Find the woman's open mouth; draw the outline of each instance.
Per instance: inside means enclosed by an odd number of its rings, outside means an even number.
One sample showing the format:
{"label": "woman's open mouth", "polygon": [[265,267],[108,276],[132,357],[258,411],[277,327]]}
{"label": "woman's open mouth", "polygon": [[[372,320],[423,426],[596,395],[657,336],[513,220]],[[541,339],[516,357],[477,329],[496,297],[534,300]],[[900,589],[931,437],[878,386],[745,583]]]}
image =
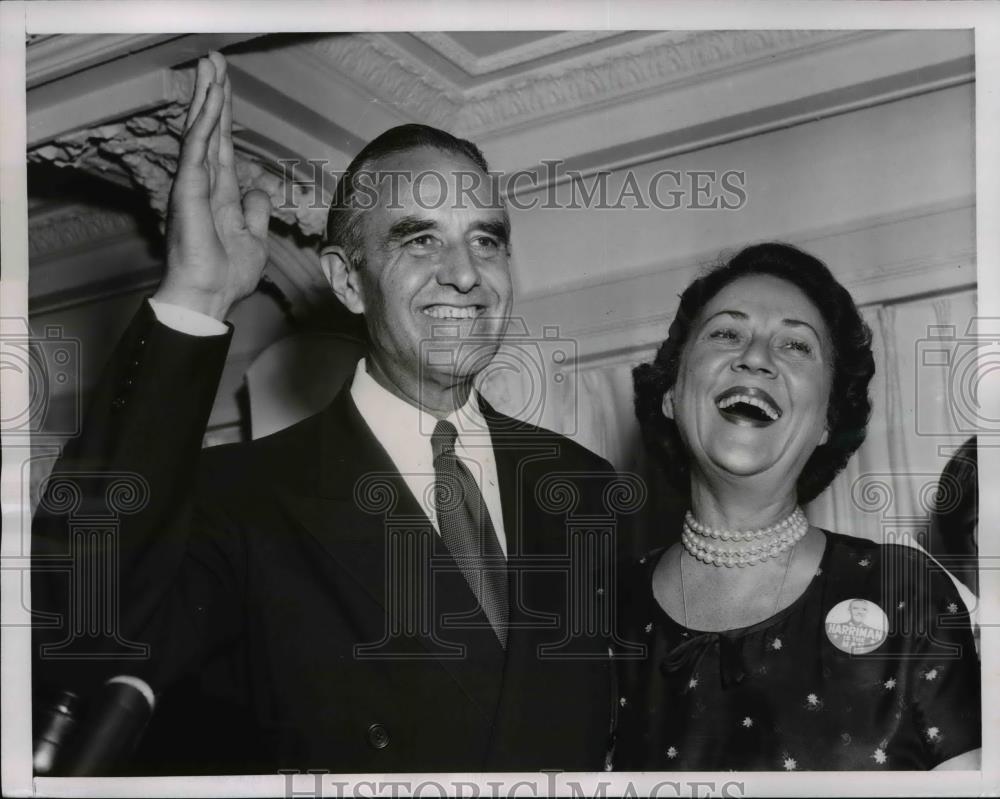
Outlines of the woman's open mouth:
{"label": "woman's open mouth", "polygon": [[734,386],[716,397],[715,404],[723,418],[732,423],[745,426],[766,427],[777,421],[782,415],[782,410],[776,401],[763,389],[741,386]]}

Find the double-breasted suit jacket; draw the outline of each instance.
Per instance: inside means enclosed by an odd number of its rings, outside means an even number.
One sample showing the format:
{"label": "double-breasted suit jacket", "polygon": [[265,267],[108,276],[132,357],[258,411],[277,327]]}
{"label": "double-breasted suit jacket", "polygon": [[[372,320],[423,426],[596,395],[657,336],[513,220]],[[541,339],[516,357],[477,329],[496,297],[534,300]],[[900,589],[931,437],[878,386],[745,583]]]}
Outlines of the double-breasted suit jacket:
{"label": "double-breasted suit jacket", "polygon": [[[108,648],[147,645],[149,655],[114,667],[143,677],[166,699],[158,712],[169,714],[169,687],[194,678],[238,708],[249,758],[240,770],[325,769],[336,772],[595,770],[603,768],[617,700],[609,654],[614,613],[613,557],[621,479],[605,461],[564,437],[503,416],[481,402],[494,449],[506,532],[511,611],[508,647],[504,650],[429,520],[344,389],[326,410],[268,438],[200,451],[200,446],[231,336],[192,338],[158,323],[146,303],[124,336],[98,389],[83,434],[68,446],[53,476],[135,474],[146,495],[118,518],[113,547],[118,568],[115,625]],[[35,524],[35,556],[59,554],[71,546],[67,515],[44,500]],[[67,580],[48,573],[35,575],[36,608],[69,614]],[[38,662],[43,682],[108,672],[108,664],[51,665]],[[40,645],[67,636],[67,630],[49,627],[35,632]],[[101,490],[90,486],[85,501],[102,502]],[[193,717],[192,726],[212,723]]]}

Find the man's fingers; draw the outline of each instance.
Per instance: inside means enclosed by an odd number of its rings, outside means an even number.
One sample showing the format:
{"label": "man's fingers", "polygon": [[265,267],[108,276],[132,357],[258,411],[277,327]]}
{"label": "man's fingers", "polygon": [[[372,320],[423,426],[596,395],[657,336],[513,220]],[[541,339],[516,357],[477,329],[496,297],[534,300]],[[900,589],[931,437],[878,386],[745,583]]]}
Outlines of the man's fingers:
{"label": "man's fingers", "polygon": [[186,135],[180,154],[180,166],[185,167],[199,164],[205,159],[210,135],[217,125],[223,100],[223,91],[219,85],[211,82],[200,111]]}
{"label": "man's fingers", "polygon": [[227,61],[218,51],[210,51],[207,56],[215,70],[215,81],[221,84],[226,76],[227,68]]}
{"label": "man's fingers", "polygon": [[226,75],[223,84],[223,102],[219,130],[219,162],[222,167],[230,167],[234,162],[232,138],[232,94],[230,77]]}
{"label": "man's fingers", "polygon": [[243,197],[243,209],[246,226],[256,238],[263,239],[267,236],[271,207],[270,197],[263,191],[259,190],[251,190]]}
{"label": "man's fingers", "polygon": [[[207,55],[214,69],[214,83],[223,90],[223,113],[225,108],[224,84],[226,76],[227,64],[224,58],[217,52],[212,51]],[[221,125],[216,125],[211,132],[208,145],[207,158],[210,166],[214,167],[219,163],[220,132]]]}
{"label": "man's fingers", "polygon": [[223,101],[217,133],[218,137],[218,167],[215,173],[215,181],[212,193],[214,203],[218,205],[238,204],[240,196],[240,191],[236,171],[232,140],[230,135],[231,125],[231,84],[227,75],[223,84]]}
{"label": "man's fingers", "polygon": [[214,79],[214,65],[207,59],[199,59],[196,72],[196,84],[188,110],[185,126],[185,131],[189,131],[195,122],[202,109],[208,90]]}

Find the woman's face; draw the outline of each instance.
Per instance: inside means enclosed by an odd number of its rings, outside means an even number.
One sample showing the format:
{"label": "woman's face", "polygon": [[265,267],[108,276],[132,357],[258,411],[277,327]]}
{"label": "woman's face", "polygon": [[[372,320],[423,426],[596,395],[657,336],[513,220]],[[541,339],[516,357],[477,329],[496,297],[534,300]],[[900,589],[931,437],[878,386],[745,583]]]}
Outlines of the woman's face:
{"label": "woman's face", "polygon": [[796,285],[771,275],[753,275],[736,279],[708,301],[695,323],[682,354],[676,385],[664,398],[664,414],[675,419],[679,432],[691,455],[694,474],[713,480],[751,479],[763,488],[776,487],[791,490],[814,448],[826,440],[826,419],[833,372],[833,348],[829,332],[817,308]]}

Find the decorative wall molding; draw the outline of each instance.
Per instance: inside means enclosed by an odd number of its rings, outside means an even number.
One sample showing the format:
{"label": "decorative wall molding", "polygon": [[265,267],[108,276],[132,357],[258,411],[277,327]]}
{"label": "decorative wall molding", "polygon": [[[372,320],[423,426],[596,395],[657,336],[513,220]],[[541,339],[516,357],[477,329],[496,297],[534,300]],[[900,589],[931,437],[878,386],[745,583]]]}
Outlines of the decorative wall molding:
{"label": "decorative wall molding", "polygon": [[610,30],[606,31],[564,31],[484,56],[478,56],[467,49],[449,33],[437,32],[413,32],[415,37],[470,75],[478,76],[520,65],[566,51],[576,47],[597,42],[620,35],[622,31]]}
{"label": "decorative wall molding", "polygon": [[382,33],[327,37],[305,46],[313,53],[381,99],[407,111],[420,121],[450,129],[464,136],[475,137],[490,134],[569,111],[578,111],[653,90],[660,91],[694,78],[703,80],[729,69],[749,67],[752,63],[865,34],[839,31],[760,30],[749,31],[664,32],[554,64],[545,64],[524,73],[464,89],[430,68]]}
{"label": "decorative wall molding", "polygon": [[[161,221],[165,220],[171,184],[176,171],[186,104],[177,100],[147,114],[67,134],[28,153],[29,163],[49,163],[130,184],[140,189]],[[330,299],[314,247],[324,231],[329,200],[322,185],[305,182],[288,182],[256,159],[237,153],[236,172],[242,193],[255,189],[266,191],[272,202],[272,218],[290,228],[288,234],[271,231],[271,259],[267,272],[287,297],[295,315]],[[96,212],[65,215],[50,215],[30,227],[29,250],[32,259],[55,258],[95,244],[99,240],[117,236],[137,235],[135,221],[129,214]],[[177,75],[173,95],[186,98],[190,96],[190,75]],[[109,290],[121,294],[123,284],[119,281]]]}
{"label": "decorative wall molding", "polygon": [[29,256],[33,263],[49,258],[63,256],[92,247],[95,243],[137,235],[136,219],[130,214],[122,212],[75,208],[68,213],[48,214],[42,220],[29,220]]}
{"label": "decorative wall molding", "polygon": [[455,121],[466,99],[460,89],[442,76],[432,70],[386,36],[360,33],[349,35],[338,35],[320,39],[302,47],[328,69],[335,69],[338,74],[345,76],[373,95],[390,103],[419,121],[432,125],[455,130]]}
{"label": "decorative wall molding", "polygon": [[770,59],[856,35],[839,31],[780,31],[714,31],[690,33],[680,40],[671,32],[601,51],[570,65],[561,64],[470,91],[458,121],[458,128],[470,136],[493,133],[569,111],[575,112],[651,91],[663,91],[695,78],[699,81],[706,80],[725,70],[747,67],[762,59]]}
{"label": "decorative wall molding", "polygon": [[170,181],[175,171],[179,147],[179,131],[183,125],[184,107],[177,103],[171,103],[151,113],[132,117],[126,120],[76,131],[59,137],[50,143],[29,151],[28,163],[51,163],[57,166],[78,169],[100,176],[110,175],[129,179],[145,191],[151,206],[161,217],[165,217]]}
{"label": "decorative wall molding", "polygon": [[[763,30],[759,31],[662,31],[636,38],[622,37],[581,53],[568,52],[555,64],[551,58],[516,74],[491,80],[488,73],[509,60],[541,58],[543,44],[557,38],[567,49],[614,35],[618,32],[570,32],[509,49],[492,61],[468,62],[483,78],[462,87],[433,69],[399,43],[400,36],[375,33],[336,34],[280,47],[283,59],[295,61],[302,69],[289,74],[315,73],[316,83],[308,83],[310,94],[295,101],[304,106],[320,94],[325,76],[335,77],[353,96],[335,105],[335,123],[354,135],[366,110],[380,101],[403,117],[426,122],[478,139],[484,136],[523,153],[525,139],[549,137],[553,129],[586,123],[574,115],[591,112],[590,119],[600,119],[614,106],[618,113],[632,113],[637,125],[646,117],[634,109],[669,108],[670,99],[688,97],[687,108],[698,109],[703,80],[729,76],[706,88],[727,99],[721,88],[741,77],[767,88],[771,74],[782,73],[794,97],[803,62],[812,68],[841,55],[880,51],[886,42],[915,58],[931,62],[941,54],[924,55],[927,48],[900,32],[844,31]],[[193,85],[192,69],[157,71],[163,85],[154,107],[136,111],[132,100],[128,117],[90,115],[90,119],[112,119],[61,135],[28,152],[29,162],[47,162],[111,178],[139,187],[162,220],[165,215],[170,184],[175,172],[184,116]],[[329,294],[312,246],[323,233],[329,200],[322,187],[286,180],[266,158],[239,152],[237,170],[241,190],[263,189],[271,199],[280,234],[272,234],[274,257],[269,270],[294,307],[308,307]],[[949,253],[940,261],[917,258],[889,278],[879,271],[863,273],[858,282],[875,296],[898,284],[904,270],[920,285],[934,283],[934,271],[974,252]],[[619,132],[603,133],[598,124],[593,140],[585,137],[576,145],[585,156]],[[711,109],[686,124],[702,132],[712,123],[733,126]],[[261,92],[260,108],[275,116],[287,110],[287,106]],[[50,231],[33,243],[33,257],[54,246],[58,234]],[[62,36],[37,42],[68,59],[69,43],[55,47]],[[294,156],[309,157],[312,142],[304,138],[288,148]],[[284,141],[302,122],[289,114],[288,127],[269,134]],[[621,325],[655,323],[638,311]],[[540,309],[548,303],[539,297],[527,297],[528,304]],[[419,34],[424,43],[439,42],[440,34]],[[678,120],[664,118],[664,131],[671,133]],[[68,101],[52,104],[53,113],[62,113]],[[267,84],[267,75],[259,71],[254,78]],[[49,68],[57,69],[57,57],[51,54]],[[552,287],[561,295],[576,288]],[[762,65],[781,62],[771,73]],[[713,141],[700,139],[696,146],[709,146]],[[38,91],[63,85],[57,80]],[[91,58],[84,47],[77,57]],[[817,103],[831,102],[819,93]],[[614,140],[615,147],[634,145]],[[78,103],[89,106],[89,96]]]}
{"label": "decorative wall molding", "polygon": [[[143,190],[150,205],[161,219],[165,218],[170,187],[177,165],[183,121],[186,114],[186,104],[172,102],[154,111],[121,121],[76,131],[59,137],[52,142],[29,151],[28,163],[52,163],[59,167],[79,169],[98,176],[125,179]],[[328,200],[321,185],[297,182],[290,185],[281,177],[256,160],[237,153],[237,173],[242,193],[256,188],[265,191],[271,199],[274,217],[310,238],[320,237],[324,229]]]}

